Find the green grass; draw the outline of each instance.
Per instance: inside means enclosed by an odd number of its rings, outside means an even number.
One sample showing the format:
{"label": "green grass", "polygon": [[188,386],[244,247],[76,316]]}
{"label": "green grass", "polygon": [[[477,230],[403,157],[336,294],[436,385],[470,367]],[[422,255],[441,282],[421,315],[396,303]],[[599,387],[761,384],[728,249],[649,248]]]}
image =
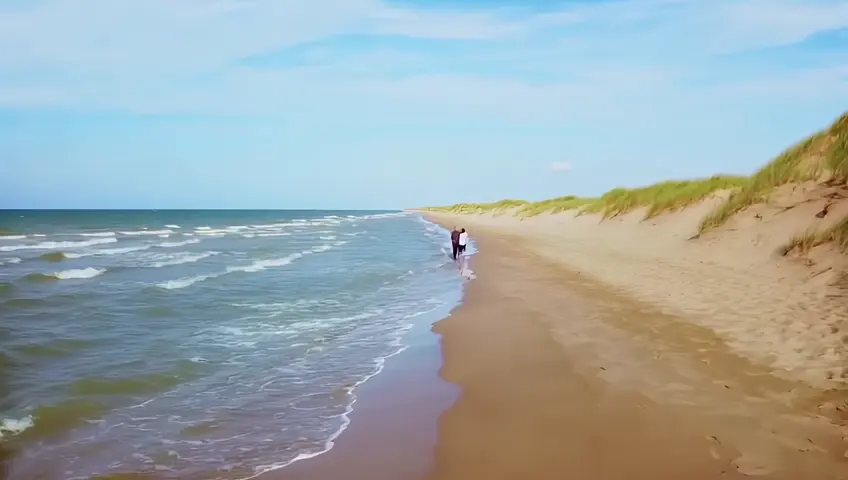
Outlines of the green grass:
{"label": "green grass", "polygon": [[[513,208],[517,216],[530,217],[544,213],[558,213],[572,210],[577,214],[597,213],[607,220],[640,208],[646,208],[645,218],[650,218],[666,212],[678,210],[699,202],[719,191],[730,191],[728,198],[701,220],[700,233],[719,226],[744,209],[755,204],[766,202],[774,189],[783,185],[807,181],[827,179],[835,184],[848,182],[848,112],[845,112],[826,129],[814,134],[789,148],[749,177],[726,175],[717,175],[703,179],[665,181],[638,188],[615,188],[598,197],[579,197],[570,195],[534,202],[512,199],[480,204],[466,203],[443,207],[432,207],[425,210],[467,214],[474,213],[503,213]],[[829,235],[845,249],[847,220],[826,232],[812,232],[802,235],[798,239],[809,237],[806,242]]]}
{"label": "green grass", "polygon": [[848,253],[848,214],[843,219],[827,229],[821,230],[809,230],[792,238],[781,250],[784,255],[794,251],[801,253],[805,253],[815,247],[832,242],[838,247],[841,252]]}
{"label": "green grass", "polygon": [[468,214],[491,213],[496,214],[503,213],[509,209],[521,207],[529,203],[523,200],[506,199],[488,203],[462,203],[449,206],[439,207],[426,207],[421,210],[433,211],[437,211],[462,214]]}
{"label": "green grass", "polygon": [[775,188],[787,184],[819,179],[825,172],[829,172],[834,180],[843,182],[848,180],[848,113],[845,113],[827,129],[816,133],[789,148],[771,161],[754,174],[747,185],[730,195],[727,200],[702,220],[700,227],[701,233],[723,224],[737,213],[752,205],[765,202]]}
{"label": "green grass", "polygon": [[643,187],[629,189],[620,187],[611,190],[596,198],[588,198],[568,196],[528,203],[517,212],[520,216],[529,217],[544,213],[557,213],[572,210],[579,214],[588,213],[600,213],[604,219],[612,218],[643,207],[647,208],[645,218],[651,218],[664,212],[677,210],[698,202],[718,191],[737,188],[746,184],[748,179],[744,177],[724,175],[719,175],[704,179],[667,181]]}

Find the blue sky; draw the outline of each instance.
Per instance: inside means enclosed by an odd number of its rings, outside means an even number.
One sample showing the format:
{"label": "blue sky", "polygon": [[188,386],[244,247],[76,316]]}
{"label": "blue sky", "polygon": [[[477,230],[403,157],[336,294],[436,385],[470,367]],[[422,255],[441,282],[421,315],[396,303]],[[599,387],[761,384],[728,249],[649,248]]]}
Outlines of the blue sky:
{"label": "blue sky", "polygon": [[848,108],[848,0],[229,0],[4,0],[0,8],[0,208],[390,208],[509,198],[539,199],[567,194],[594,195],[616,186],[634,186],[664,179],[751,172],[792,142],[824,126]]}

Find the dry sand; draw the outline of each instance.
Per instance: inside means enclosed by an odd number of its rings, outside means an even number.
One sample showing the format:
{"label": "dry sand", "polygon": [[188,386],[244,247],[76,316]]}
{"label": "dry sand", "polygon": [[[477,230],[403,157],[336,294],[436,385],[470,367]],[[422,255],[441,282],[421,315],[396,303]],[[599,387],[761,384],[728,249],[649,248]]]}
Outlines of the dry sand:
{"label": "dry sand", "polygon": [[708,204],[641,223],[640,212],[602,223],[593,216],[550,215],[524,221],[508,216],[460,216],[428,213],[427,217],[444,225],[462,224],[479,243],[481,253],[472,263],[478,278],[468,284],[464,305],[435,328],[443,337],[443,378],[460,386],[460,400],[440,418],[434,479],[501,478],[647,479],[732,478],[750,475],[792,479],[848,478],[848,435],[843,370],[848,304],[839,284],[842,257],[819,250],[815,265],[775,258],[774,251],[786,241],[786,227],[795,215],[800,226],[817,206],[812,202],[785,213],[778,226],[771,211],[751,212],[757,224],[740,226],[741,221],[696,241],[689,240]]}

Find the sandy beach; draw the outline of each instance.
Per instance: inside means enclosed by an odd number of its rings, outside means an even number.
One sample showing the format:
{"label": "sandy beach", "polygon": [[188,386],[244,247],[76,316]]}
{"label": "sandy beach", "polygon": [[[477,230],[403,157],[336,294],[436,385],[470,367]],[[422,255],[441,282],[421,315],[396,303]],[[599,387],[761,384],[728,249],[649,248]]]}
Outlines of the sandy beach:
{"label": "sandy beach", "polygon": [[[671,244],[685,241],[686,235],[663,237],[699,212],[687,212],[646,225],[624,218],[603,227],[590,217],[562,215],[521,222],[510,216],[426,215],[448,228],[459,223],[473,233],[481,252],[472,260],[477,279],[468,285],[464,305],[434,327],[443,340],[443,377],[461,387],[460,400],[440,418],[434,479],[487,478],[732,478],[755,475],[771,478],[846,478],[848,471],[844,390],[804,380],[825,367],[825,361],[795,362],[796,369],[781,375],[776,370],[794,358],[780,359],[786,338],[762,339],[754,330],[772,320],[768,315],[803,299],[807,289],[787,298],[801,282],[787,273],[768,285],[743,280],[741,271],[708,261],[703,251],[693,252],[693,264],[674,256]],[[691,313],[706,313],[707,306],[724,315],[718,319],[725,325],[751,317],[743,328],[720,331]],[[834,305],[810,300],[799,307],[813,310],[808,320],[824,312],[837,316]],[[766,349],[767,342],[780,361],[767,365],[746,354]],[[820,334],[817,342],[791,343],[795,348],[824,349],[829,337]]]}

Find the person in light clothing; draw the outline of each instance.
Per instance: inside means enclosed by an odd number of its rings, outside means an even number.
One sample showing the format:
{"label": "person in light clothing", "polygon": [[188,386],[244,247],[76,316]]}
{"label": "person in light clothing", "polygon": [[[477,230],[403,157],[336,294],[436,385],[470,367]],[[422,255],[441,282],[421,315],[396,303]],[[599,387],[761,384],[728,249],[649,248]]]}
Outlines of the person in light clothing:
{"label": "person in light clothing", "polygon": [[468,234],[464,228],[462,228],[459,235],[458,242],[458,247],[457,251],[458,255],[464,255],[466,250],[468,239]]}

